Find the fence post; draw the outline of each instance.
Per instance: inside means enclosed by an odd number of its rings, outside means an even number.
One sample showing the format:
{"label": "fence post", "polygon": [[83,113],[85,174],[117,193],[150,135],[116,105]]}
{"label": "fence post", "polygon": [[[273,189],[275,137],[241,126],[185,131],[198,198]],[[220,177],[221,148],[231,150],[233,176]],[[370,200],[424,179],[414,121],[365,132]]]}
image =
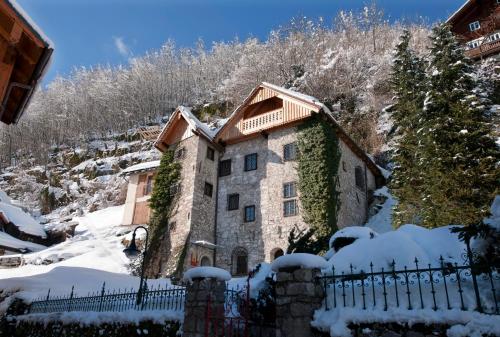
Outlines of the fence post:
{"label": "fence post", "polygon": [[[183,337],[201,337],[210,336],[206,333],[214,326],[219,325],[224,328],[224,310],[226,286],[226,282],[215,278],[194,278],[186,287],[186,297],[184,315]],[[222,313],[220,317],[216,317],[218,313]]]}
{"label": "fence post", "polygon": [[74,295],[74,286],[72,286],[70,297],[68,303],[68,311],[71,311],[72,307],[72,302]]}
{"label": "fence post", "polygon": [[316,268],[312,269],[296,267],[288,267],[279,269],[276,278],[276,315],[277,337],[306,337],[313,336],[314,333],[310,325],[314,315],[314,311],[320,308],[323,302],[325,293],[320,278],[321,274],[320,269]]}
{"label": "fence post", "polygon": [[98,312],[101,312],[105,293],[105,282],[104,282],[102,287],[100,299],[99,303]]}
{"label": "fence post", "polygon": [[476,269],[474,266],[473,254],[471,249],[470,246],[470,237],[466,234],[465,241],[467,249],[467,254],[469,262],[469,265],[471,272],[476,301],[476,309],[477,311],[482,313],[483,311],[480,298],[479,289],[476,276]]}

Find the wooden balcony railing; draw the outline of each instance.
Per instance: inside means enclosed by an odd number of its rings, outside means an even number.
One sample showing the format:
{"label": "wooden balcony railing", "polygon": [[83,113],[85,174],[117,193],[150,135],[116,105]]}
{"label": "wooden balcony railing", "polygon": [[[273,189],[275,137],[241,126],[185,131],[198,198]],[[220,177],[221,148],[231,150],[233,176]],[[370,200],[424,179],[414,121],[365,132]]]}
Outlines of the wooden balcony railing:
{"label": "wooden balcony railing", "polygon": [[481,56],[485,56],[496,52],[500,52],[500,40],[499,40],[491,42],[482,44],[482,45],[476,48],[467,50],[465,51],[465,55],[473,59],[478,58]]}
{"label": "wooden balcony railing", "polygon": [[284,121],[284,116],[283,109],[281,108],[250,118],[242,120],[241,132],[244,134],[248,134],[262,130],[271,126],[282,124]]}

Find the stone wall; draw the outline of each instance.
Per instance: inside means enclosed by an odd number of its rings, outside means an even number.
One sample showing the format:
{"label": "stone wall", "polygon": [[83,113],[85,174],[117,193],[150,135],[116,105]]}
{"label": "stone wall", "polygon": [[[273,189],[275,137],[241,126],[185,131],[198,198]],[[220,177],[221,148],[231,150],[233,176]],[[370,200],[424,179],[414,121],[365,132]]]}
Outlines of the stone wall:
{"label": "stone wall", "polygon": [[[220,160],[232,159],[232,170],[231,175],[219,178],[219,187],[217,217],[217,243],[220,247],[217,251],[217,266],[234,272],[233,250],[240,247],[247,251],[249,268],[252,268],[262,261],[271,262],[275,251],[279,249],[286,251],[288,244],[288,235],[293,228],[303,229],[307,226],[302,219],[300,197],[297,197],[299,211],[297,215],[285,217],[283,213],[283,183],[298,182],[297,161],[283,161],[283,145],[297,141],[297,129],[293,127],[270,132],[266,137],[262,136],[239,143],[226,146],[225,150]],[[361,225],[366,221],[370,191],[375,190],[375,178],[364,162],[342,141],[340,141],[342,155],[339,170],[339,179],[341,194],[341,206],[338,222],[339,228],[354,225]],[[244,156],[252,153],[258,153],[258,166],[256,171],[244,172]],[[355,186],[355,166],[360,166],[365,174],[366,188],[361,189]],[[239,210],[227,211],[227,197],[233,193],[239,193]],[[244,223],[244,206],[256,205],[256,221]]]}
{"label": "stone wall", "polygon": [[177,149],[181,148],[185,148],[185,157],[179,160],[181,164],[180,185],[181,189],[171,214],[169,228],[170,254],[163,254],[161,266],[161,275],[170,275],[175,271],[178,264],[181,264],[186,269],[189,264],[189,255],[183,250],[189,248],[192,219],[192,211],[194,194],[199,137],[193,136],[183,140],[177,145]]}
{"label": "stone wall", "polygon": [[[237,248],[243,248],[248,254],[250,266],[254,266],[265,259],[262,228],[263,226],[263,212],[265,205],[261,195],[267,195],[266,168],[268,159],[267,140],[263,137],[259,137],[238,144],[226,146],[225,151],[220,159],[222,160],[231,159],[231,175],[219,177],[217,220],[217,256],[216,266],[235,273],[232,258],[232,253]],[[257,170],[244,172],[244,156],[253,153],[258,153]],[[244,206],[255,205],[256,217],[255,222],[244,222]],[[228,194],[239,193],[239,209],[228,211]]]}
{"label": "stone wall", "polygon": [[[341,158],[339,168],[339,179],[341,195],[340,194],[341,204],[341,208],[339,212],[338,224],[339,228],[356,225],[361,225],[365,223],[367,219],[369,203],[369,194],[373,192],[376,188],[375,183],[375,178],[373,174],[367,167],[364,161],[360,158],[341,140],[340,142],[341,152]],[[355,179],[355,166],[361,167],[364,173],[366,188],[362,189],[356,186]]]}
{"label": "stone wall", "polygon": [[[196,174],[194,181],[193,198],[190,241],[194,243],[198,241],[204,241],[210,243],[215,243],[215,215],[217,192],[217,179],[219,156],[218,151],[203,138],[199,138],[197,151]],[[209,259],[210,265],[214,265],[214,251],[213,247],[196,244],[191,244],[189,251],[189,255],[191,260],[199,265],[203,258]],[[205,182],[213,185],[212,196],[205,195]],[[207,158],[207,151],[208,147],[214,149],[214,160]]]}
{"label": "stone wall", "polygon": [[316,278],[320,273],[319,269],[286,268],[279,271],[276,276],[276,315],[277,337],[307,337],[316,335],[318,333],[312,329],[310,323],[314,315],[314,311],[321,307],[324,296],[323,287]]}

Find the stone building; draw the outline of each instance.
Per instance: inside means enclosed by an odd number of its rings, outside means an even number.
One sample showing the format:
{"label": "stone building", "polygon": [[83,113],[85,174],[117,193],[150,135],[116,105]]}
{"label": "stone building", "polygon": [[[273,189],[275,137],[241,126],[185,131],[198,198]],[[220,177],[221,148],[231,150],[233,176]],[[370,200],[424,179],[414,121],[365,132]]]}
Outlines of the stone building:
{"label": "stone building", "polygon": [[341,161],[338,174],[341,203],[338,220],[339,227],[364,224],[366,218],[373,191],[384,182],[381,172],[372,161],[337,124],[328,108],[315,98],[267,83],[263,83],[254,89],[241,105],[225,120],[213,125],[202,124],[188,108],[180,107],[175,111],[155,142],[155,146],[161,151],[175,147],[175,158],[182,164],[180,185],[173,187],[178,197],[169,225],[171,245],[171,255],[160,273],[166,275],[173,272],[180,258],[184,269],[196,265],[215,265],[230,271],[234,275],[242,275],[262,261],[269,262],[286,252],[288,235],[293,228],[303,229],[309,227],[303,220],[297,182],[297,126],[315,114],[321,114],[334,130],[339,139],[341,154]]}

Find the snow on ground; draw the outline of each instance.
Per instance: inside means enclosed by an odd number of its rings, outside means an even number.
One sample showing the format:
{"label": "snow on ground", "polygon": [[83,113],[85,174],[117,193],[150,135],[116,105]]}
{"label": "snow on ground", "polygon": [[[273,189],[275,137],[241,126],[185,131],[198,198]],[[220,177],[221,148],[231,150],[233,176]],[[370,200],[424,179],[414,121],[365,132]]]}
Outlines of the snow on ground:
{"label": "snow on ground", "polygon": [[486,315],[471,311],[453,310],[437,310],[427,309],[415,311],[407,310],[403,308],[390,308],[386,311],[380,310],[360,310],[357,308],[343,308],[340,310],[332,310],[326,311],[323,309],[316,311],[311,325],[325,332],[330,332],[330,336],[343,337],[348,337],[352,336],[351,330],[347,326],[347,322],[360,323],[380,323],[407,322],[410,326],[417,323],[434,324],[441,324],[446,323],[452,325],[446,334],[451,337],[480,337],[484,334],[494,336],[500,335],[500,317],[493,315]]}
{"label": "snow on ground", "polygon": [[42,226],[30,215],[25,212],[20,208],[12,205],[12,204],[4,202],[0,202],[0,212],[5,218],[8,222],[12,222],[22,232],[31,235],[43,238],[46,238],[47,236]]}
{"label": "snow on ground", "polygon": [[414,259],[418,258],[421,267],[430,264],[434,266],[439,266],[439,259],[441,255],[448,262],[462,263],[461,255],[464,251],[465,247],[456,234],[450,232],[451,226],[429,229],[409,224],[402,226],[396,230],[381,234],[373,238],[368,237],[357,239],[354,243],[342,248],[329,259],[327,269],[331,274],[331,268],[335,267],[335,273],[349,273],[351,263],[355,272],[369,272],[371,261],[377,271],[381,268],[388,270],[394,258],[397,269],[401,269],[405,266],[411,268],[415,266]]}
{"label": "snow on ground", "polygon": [[[51,296],[69,295],[72,286],[75,286],[75,294],[86,295],[90,292],[96,292],[101,289],[103,282],[106,282],[106,289],[112,289],[137,288],[140,278],[128,275],[128,266],[130,262],[121,251],[125,248],[121,242],[130,228],[120,227],[123,211],[123,206],[117,206],[91,213],[79,218],[75,218],[79,223],[75,230],[75,236],[59,244],[50,247],[42,251],[23,255],[26,264],[18,268],[6,269],[1,269],[0,276],[0,291],[7,295],[12,294],[27,301],[46,296],[48,290],[51,289]],[[161,279],[147,282],[152,286],[171,284],[169,280]],[[13,298],[12,296],[0,304],[0,312],[4,311]]]}
{"label": "snow on ground", "polygon": [[382,196],[387,198],[378,213],[371,217],[365,225],[378,233],[385,233],[393,230],[392,225],[392,211],[397,202],[391,194],[386,186],[374,191],[374,196]]}

